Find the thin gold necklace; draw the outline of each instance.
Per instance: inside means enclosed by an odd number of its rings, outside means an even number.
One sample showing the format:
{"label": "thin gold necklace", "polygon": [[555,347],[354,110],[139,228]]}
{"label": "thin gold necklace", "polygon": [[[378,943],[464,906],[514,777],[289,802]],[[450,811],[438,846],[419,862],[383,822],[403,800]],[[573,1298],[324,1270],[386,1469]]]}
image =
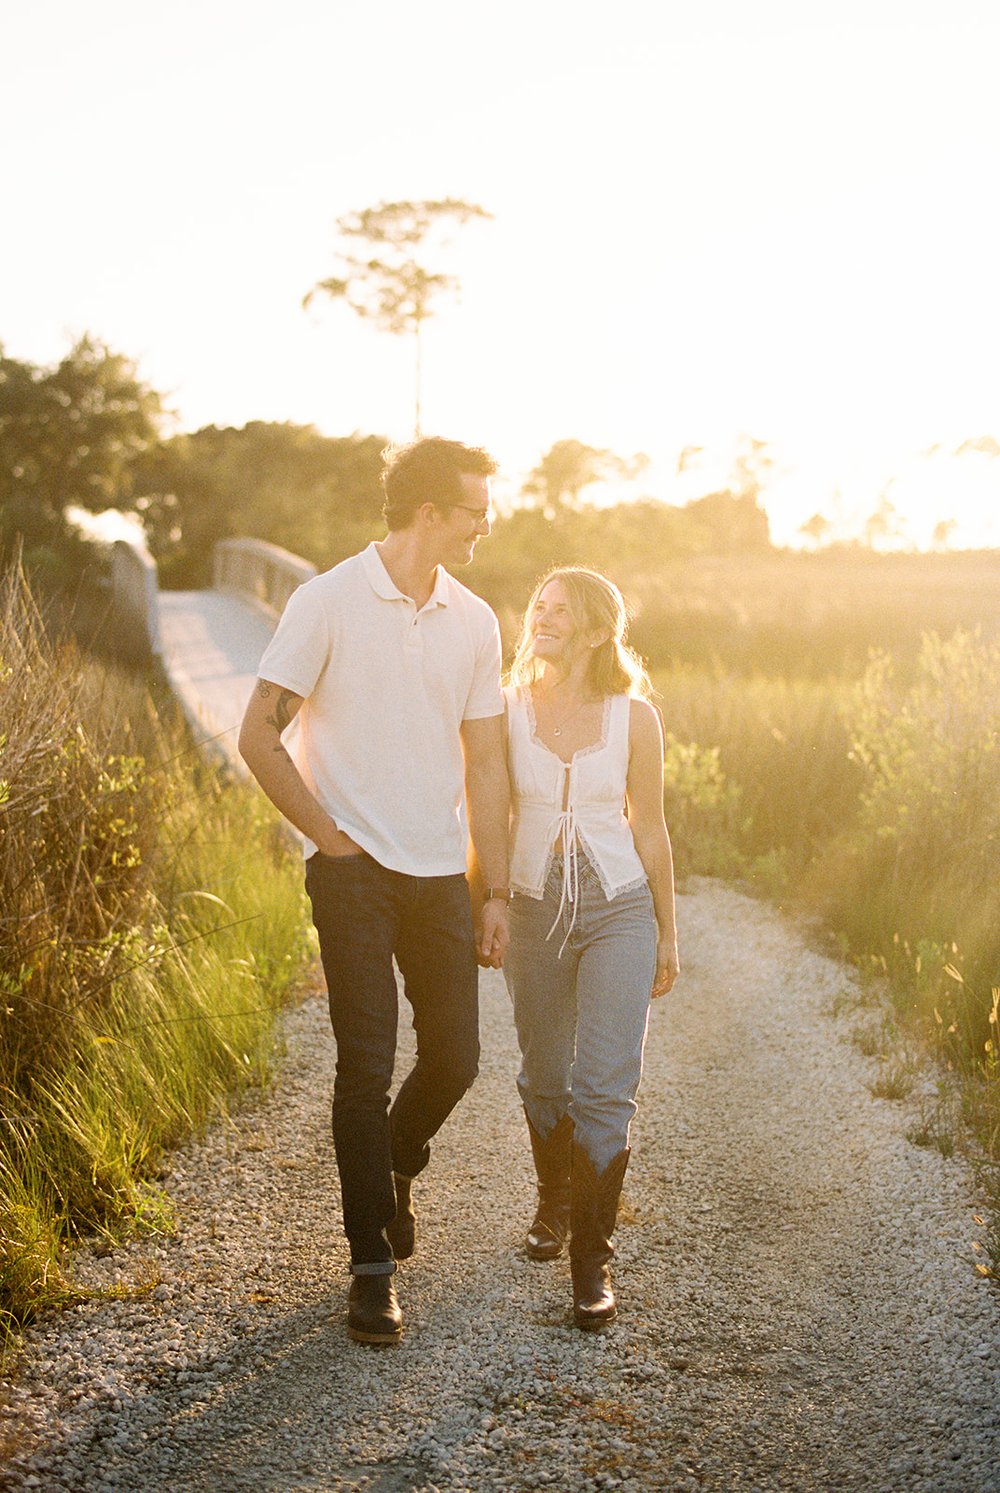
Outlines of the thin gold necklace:
{"label": "thin gold necklace", "polygon": [[579,702],[568,714],[564,716],[557,725],[548,727],[555,737],[560,737],[564,728],[573,717],[577,714],[588,704],[595,703],[593,700],[585,699]]}

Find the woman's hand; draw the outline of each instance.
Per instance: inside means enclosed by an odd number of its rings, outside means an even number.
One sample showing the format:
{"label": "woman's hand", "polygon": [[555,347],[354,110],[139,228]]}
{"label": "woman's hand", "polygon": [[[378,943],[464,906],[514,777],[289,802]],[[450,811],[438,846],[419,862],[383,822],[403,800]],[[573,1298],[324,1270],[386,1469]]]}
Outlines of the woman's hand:
{"label": "woman's hand", "polygon": [[651,994],[653,999],[668,993],[671,989],[680,971],[676,936],[662,938],[658,941],[657,952],[656,973]]}
{"label": "woman's hand", "polygon": [[499,898],[483,903],[475,920],[477,962],[481,968],[501,968],[510,937],[507,916],[507,903]]}

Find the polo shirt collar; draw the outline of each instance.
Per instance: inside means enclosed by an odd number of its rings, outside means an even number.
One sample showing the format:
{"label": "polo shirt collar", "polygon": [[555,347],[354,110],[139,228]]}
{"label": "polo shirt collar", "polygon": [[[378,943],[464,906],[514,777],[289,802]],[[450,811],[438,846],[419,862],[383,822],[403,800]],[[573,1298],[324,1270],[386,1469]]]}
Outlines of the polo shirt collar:
{"label": "polo shirt collar", "polygon": [[[362,553],[362,559],[367,577],[375,593],[383,599],[413,601],[400,591],[389,576],[374,540]],[[426,605],[446,606],[448,602],[448,576],[443,567],[439,564],[436,568],[435,585]]]}

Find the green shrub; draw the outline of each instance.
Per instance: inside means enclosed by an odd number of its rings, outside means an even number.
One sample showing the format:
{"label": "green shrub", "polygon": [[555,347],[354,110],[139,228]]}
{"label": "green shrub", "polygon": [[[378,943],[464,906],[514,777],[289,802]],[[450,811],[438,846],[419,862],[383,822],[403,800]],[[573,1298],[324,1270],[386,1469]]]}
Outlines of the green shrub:
{"label": "green shrub", "polygon": [[680,878],[692,872],[738,876],[766,895],[819,913],[862,968],[889,979],[901,1021],[908,1017],[964,1076],[963,1110],[992,1155],[1000,1151],[1000,1072],[997,1060],[997,992],[1000,987],[1000,921],[996,914],[1000,857],[1000,644],[966,630],[946,639],[928,635],[916,659],[903,665],[876,654],[859,682],[771,678],[675,668],[654,676],[668,729],[665,804]]}
{"label": "green shrub", "polygon": [[703,747],[694,742],[683,742],[670,731],[665,736],[664,776],[665,784],[665,808],[676,862],[686,873],[736,876],[745,866],[741,850],[740,787],[727,779],[721,768],[719,747]]}
{"label": "green shrub", "polygon": [[1000,642],[986,642],[975,632],[957,632],[950,638],[926,636],[913,682],[900,686],[889,658],[877,655],[854,693],[849,711],[853,757],[865,774],[855,829],[832,844],[825,867],[813,876],[812,891],[836,925],[846,930],[853,947],[878,954],[896,987],[939,1027],[951,1054],[967,1067],[981,1064],[991,1037],[992,988],[1000,983],[1000,922],[996,915],[1000,856]]}
{"label": "green shrub", "polygon": [[49,644],[22,577],[10,574],[0,602],[0,886],[0,1315],[8,1323],[24,1320],[37,1305],[64,1292],[58,1266],[61,1243],[81,1231],[117,1232],[164,1217],[154,1182],[162,1153],[223,1108],[234,1090],[267,1080],[274,1053],[274,1014],[310,949],[299,858],[263,797],[196,757],[172,708],[163,721],[141,681],[94,666],[71,648]]}
{"label": "green shrub", "polygon": [[[848,687],[837,683],[736,676],[677,669],[653,675],[668,732],[666,809],[680,872],[747,876],[769,895],[780,895],[795,885],[809,862],[855,813],[862,772],[848,757],[849,735],[839,709]],[[688,766],[675,761],[681,743],[687,743]]]}

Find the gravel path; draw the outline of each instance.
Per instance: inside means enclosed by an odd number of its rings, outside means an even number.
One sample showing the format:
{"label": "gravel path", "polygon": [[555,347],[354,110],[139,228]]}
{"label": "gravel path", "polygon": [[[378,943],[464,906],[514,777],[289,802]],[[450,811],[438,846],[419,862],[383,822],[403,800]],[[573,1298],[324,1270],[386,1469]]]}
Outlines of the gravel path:
{"label": "gravel path", "polygon": [[311,999],[286,1017],[288,1057],[276,1091],[177,1156],[167,1185],[180,1221],[176,1239],[140,1242],[104,1260],[81,1256],[79,1276],[96,1284],[159,1282],[144,1298],[90,1303],[32,1329],[18,1383],[0,1390],[0,1486],[52,1490],[256,1490],[651,1489],[978,1493],[1000,1487],[1000,1301],[974,1270],[975,1196],[966,1167],[908,1143],[909,1109],[870,1097],[873,1065],[848,1042],[849,1022],[828,1013],[851,976],[811,949],[776,911],[712,882],[697,883],[678,902],[685,972],[674,994],[655,1005],[618,1241],[619,1321],[603,1334],[582,1334],[571,1326],[567,1265],[528,1262],[518,1244],[531,1202],[526,1129],[514,1096],[515,1046],[501,977],[483,977],[483,1068],[476,1087],[445,1127],[418,1191],[419,1253],[399,1273],[407,1331],[400,1347],[376,1351],[349,1342],[343,1328],[347,1252],[339,1230],[327,1110],[334,1058],[323,999]]}

